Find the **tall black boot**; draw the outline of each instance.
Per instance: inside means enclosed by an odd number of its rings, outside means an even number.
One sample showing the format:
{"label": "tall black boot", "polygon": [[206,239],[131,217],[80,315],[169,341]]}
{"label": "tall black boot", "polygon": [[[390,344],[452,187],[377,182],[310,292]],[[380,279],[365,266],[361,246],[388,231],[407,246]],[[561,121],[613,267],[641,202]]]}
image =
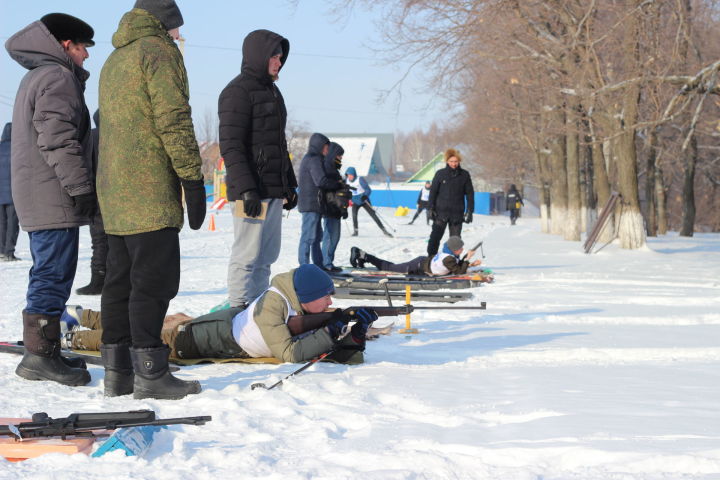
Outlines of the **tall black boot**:
{"label": "tall black boot", "polygon": [[60,327],[59,316],[53,317],[41,314],[34,314],[23,311],[23,337],[25,352],[21,361],[16,368],[16,375],[29,380],[48,380],[66,385],[75,386],[85,385],[90,382],[91,378],[87,370],[68,366],[60,355]]}
{"label": "tall black boot", "polygon": [[76,294],[81,295],[101,295],[104,284],[105,278],[105,271],[97,271],[93,270],[91,273],[91,279],[89,284],[83,287],[76,289]]}
{"label": "tall black boot", "polygon": [[166,344],[161,347],[147,348],[130,348],[130,354],[135,373],[134,384],[134,391],[133,398],[138,399],[149,398],[174,400],[181,399],[190,394],[196,394],[201,392],[201,387],[199,381],[186,381],[176,378],[169,372],[168,361],[170,350]]}
{"label": "tall black boot", "polygon": [[134,372],[130,352],[130,343],[124,343],[122,344],[101,344],[100,351],[105,369],[104,390],[105,397],[112,397],[126,395],[133,393],[134,381]]}

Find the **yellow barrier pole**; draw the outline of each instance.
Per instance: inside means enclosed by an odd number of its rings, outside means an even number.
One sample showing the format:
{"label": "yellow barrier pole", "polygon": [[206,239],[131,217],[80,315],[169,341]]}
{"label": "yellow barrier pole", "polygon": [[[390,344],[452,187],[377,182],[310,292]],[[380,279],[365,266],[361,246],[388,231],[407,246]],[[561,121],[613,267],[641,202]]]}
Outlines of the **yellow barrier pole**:
{"label": "yellow barrier pole", "polygon": [[[415,334],[419,333],[418,329],[411,328],[411,316],[408,312],[406,315],[406,328],[399,330],[399,333]],[[406,303],[408,306],[411,302],[411,286],[407,283],[405,287],[406,299]]]}

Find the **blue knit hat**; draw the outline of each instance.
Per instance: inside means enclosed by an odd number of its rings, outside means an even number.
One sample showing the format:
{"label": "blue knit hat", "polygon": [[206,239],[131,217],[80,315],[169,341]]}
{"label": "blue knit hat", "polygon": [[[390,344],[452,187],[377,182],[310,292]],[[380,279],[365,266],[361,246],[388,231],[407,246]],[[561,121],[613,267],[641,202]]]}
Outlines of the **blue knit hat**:
{"label": "blue knit hat", "polygon": [[345,172],[346,175],[352,175],[357,177],[357,173],[355,168],[351,166],[350,168],[349,166]]}
{"label": "blue knit hat", "polygon": [[332,280],[328,274],[317,266],[313,264],[304,264],[295,270],[293,277],[293,284],[300,303],[308,303],[330,294],[334,294],[334,285]]}

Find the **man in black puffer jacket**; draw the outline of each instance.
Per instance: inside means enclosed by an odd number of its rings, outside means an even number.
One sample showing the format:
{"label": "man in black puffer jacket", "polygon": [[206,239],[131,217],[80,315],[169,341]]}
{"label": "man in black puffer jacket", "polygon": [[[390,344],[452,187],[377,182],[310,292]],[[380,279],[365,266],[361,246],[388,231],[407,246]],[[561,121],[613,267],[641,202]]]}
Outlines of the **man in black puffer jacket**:
{"label": "man in black puffer jacket", "polygon": [[241,201],[234,205],[234,241],[228,267],[228,292],[230,306],[235,307],[249,303],[269,287],[270,267],[277,259],[280,253],[282,209],[291,210],[297,203],[296,180],[288,152],[285,134],[287,112],[282,95],[274,83],[289,54],[289,41],[281,36],[267,30],[256,30],[247,35],[243,43],[243,57],[241,73],[226,86],[219,98],[219,141],[227,172],[226,182],[228,199],[232,202]]}
{"label": "man in black puffer jacket", "polygon": [[428,256],[433,257],[438,251],[440,242],[448,225],[449,225],[449,235],[460,237],[462,229],[462,222],[471,223],[474,209],[474,190],[469,173],[460,167],[461,158],[459,152],[451,148],[444,153],[446,167],[436,172],[432,182],[428,204],[433,221],[432,230],[427,248]]}

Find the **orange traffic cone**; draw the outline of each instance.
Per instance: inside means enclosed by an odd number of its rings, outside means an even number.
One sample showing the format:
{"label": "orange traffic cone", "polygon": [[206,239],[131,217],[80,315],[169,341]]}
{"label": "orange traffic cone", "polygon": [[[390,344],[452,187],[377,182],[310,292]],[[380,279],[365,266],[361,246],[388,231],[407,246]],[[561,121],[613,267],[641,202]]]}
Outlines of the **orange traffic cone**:
{"label": "orange traffic cone", "polygon": [[208,230],[211,231],[216,231],[215,218],[214,214],[211,214],[209,224]]}

